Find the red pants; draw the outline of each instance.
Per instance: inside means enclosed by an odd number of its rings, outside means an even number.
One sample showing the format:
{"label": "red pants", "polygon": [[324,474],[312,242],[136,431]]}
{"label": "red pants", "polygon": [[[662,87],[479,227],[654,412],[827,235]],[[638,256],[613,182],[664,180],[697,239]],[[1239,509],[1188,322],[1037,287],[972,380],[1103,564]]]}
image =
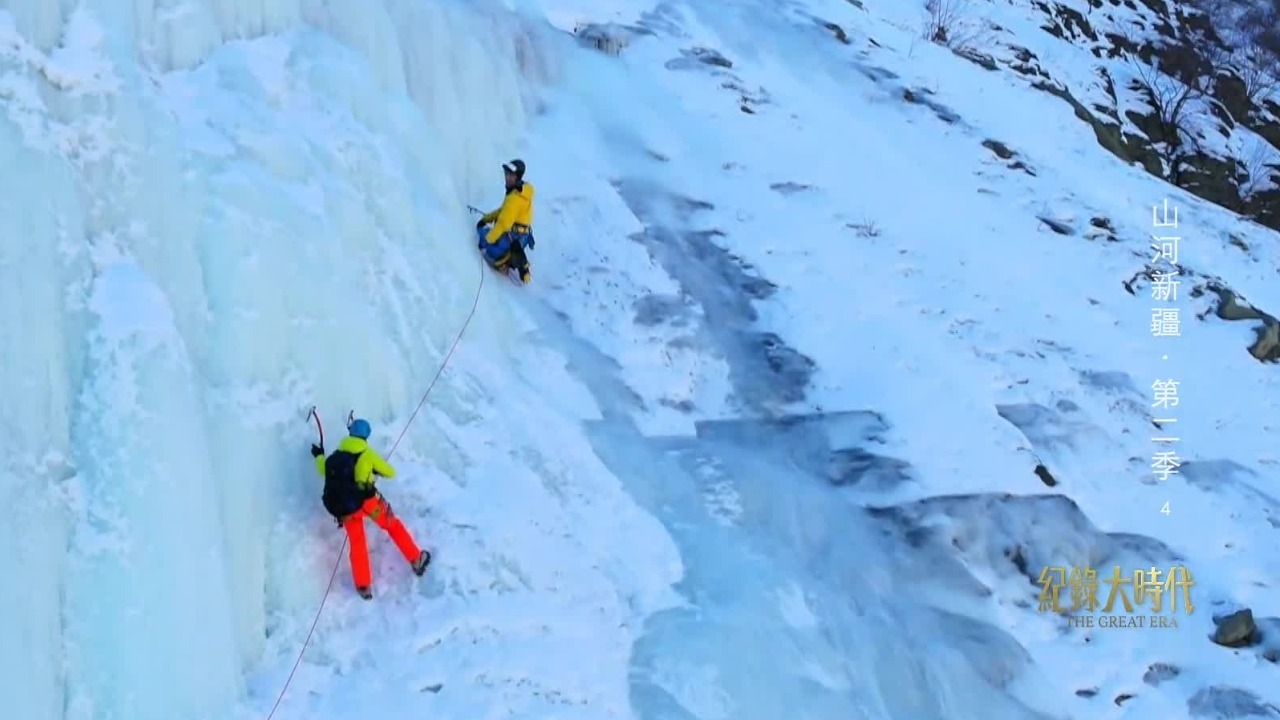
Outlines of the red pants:
{"label": "red pants", "polygon": [[391,507],[379,494],[366,501],[358,511],[344,518],[343,527],[347,534],[350,546],[350,558],[353,578],[356,588],[369,588],[372,582],[364,523],[365,516],[371,519],[390,536],[406,560],[411,563],[417,560],[421,552],[402,522],[393,515]]}

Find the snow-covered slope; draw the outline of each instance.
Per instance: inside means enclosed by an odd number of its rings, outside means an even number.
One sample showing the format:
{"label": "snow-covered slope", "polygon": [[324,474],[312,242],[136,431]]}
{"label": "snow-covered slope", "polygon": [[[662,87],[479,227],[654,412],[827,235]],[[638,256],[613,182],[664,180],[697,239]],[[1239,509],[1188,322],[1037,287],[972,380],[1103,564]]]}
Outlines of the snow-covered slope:
{"label": "snow-covered slope", "polygon": [[[807,398],[788,409],[828,414],[772,439],[840,488],[831,498],[880,507],[875,520],[892,538],[888,558],[849,548],[850,573],[886,566],[906,638],[928,635],[927,649],[983,647],[965,662],[992,668],[988,678],[1049,717],[1180,717],[1264,713],[1274,698],[1274,629],[1261,646],[1234,650],[1211,644],[1215,617],[1246,604],[1259,616],[1274,616],[1276,499],[1268,492],[1275,473],[1275,370],[1247,353],[1263,323],[1202,317],[1221,282],[1264,309],[1277,307],[1275,235],[1115,161],[1065,104],[1013,74],[993,72],[918,39],[919,8],[882,3],[859,8],[836,2],[796,4],[776,13],[748,3],[685,13],[684,36],[666,37],[662,24],[640,10],[611,16],[583,5],[561,22],[637,24],[642,29],[615,63],[630,76],[654,75],[684,107],[680,119],[638,123],[636,149],[668,159],[616,170],[622,195],[648,228],[637,240],[685,283],[678,298],[663,288],[636,304],[636,318],[651,334],[648,307],[669,307],[672,366],[706,365],[692,349],[712,345],[743,376],[770,367],[780,401],[804,364],[783,349],[804,354],[817,366]],[[1131,580],[1133,570],[1190,568],[1195,609],[1175,630],[1070,629],[1067,619],[1038,611],[1038,577],[1044,566],[1093,567],[1104,604],[1115,565]],[[706,418],[698,433],[714,446],[733,436],[741,448],[770,442],[767,431],[717,422],[726,412],[689,392],[719,383],[697,380],[654,389],[650,421],[673,414],[662,401],[694,401],[686,420]],[[1063,74],[1093,57],[1038,28],[1034,7],[990,4],[987,16]],[[1152,298],[1152,261],[1153,209],[1168,201],[1179,214],[1181,284],[1172,303]],[[581,313],[614,292],[580,273],[565,280],[557,301],[584,335],[607,320]],[[726,283],[756,295],[765,280],[775,286],[753,325],[724,299]],[[1155,438],[1173,436],[1183,467],[1164,481],[1154,471]],[[1180,308],[1180,337],[1152,337],[1151,314],[1154,307]],[[736,478],[707,480],[708,507],[724,505],[725,487],[754,484],[745,467]],[[1153,386],[1164,379],[1180,382],[1176,408],[1158,408]],[[775,513],[776,494],[737,514],[742,527]],[[675,59],[696,47],[713,49],[727,61],[685,63]],[[916,605],[965,616],[931,623],[907,609]],[[722,247],[753,270],[727,272],[711,247]],[[574,265],[605,264],[585,249],[566,252]],[[626,294],[651,284],[609,276]],[[636,104],[667,109],[678,103],[647,98]],[[831,415],[854,410],[863,422]],[[873,662],[849,673],[875,673]]]}
{"label": "snow-covered slope", "polygon": [[[1263,310],[1277,308],[1275,236],[1109,156],[1064,102],[921,40],[916,3],[752,2],[669,4],[528,0],[510,8],[461,2],[214,2],[64,5],[28,0],[0,11],[0,96],[3,430],[13,445],[0,484],[11,519],[0,531],[6,583],[0,693],[15,718],[245,718],[274,717],[780,718],[1169,717],[1261,714],[1278,699],[1268,652],[1276,573],[1275,370],[1247,353],[1256,323],[1202,319],[1219,281]],[[374,534],[375,602],[351,594],[344,558],[297,673],[291,676],[342,543],[320,506],[303,412],[315,402],[333,439],[348,408],[368,417],[401,473],[383,491],[437,559],[425,580],[414,579]],[[1187,568],[1196,609],[1173,629],[1069,628],[1065,617],[1036,611],[1042,566]],[[497,203],[499,162],[523,156],[539,194],[533,286],[515,288],[480,268],[465,207]],[[1179,210],[1181,338],[1151,337],[1151,208],[1166,199]],[[1072,46],[1039,31],[1031,2],[989,6],[994,19],[1060,73],[1073,66]],[[1233,650],[1212,644],[1213,614],[1242,604],[1258,615],[1264,645]],[[1181,382],[1173,427],[1152,432],[1154,381]],[[589,23],[633,26],[616,56],[571,33]],[[1179,436],[1180,473],[1155,480],[1152,436]],[[466,321],[478,291],[479,306],[422,412],[396,440]]]}

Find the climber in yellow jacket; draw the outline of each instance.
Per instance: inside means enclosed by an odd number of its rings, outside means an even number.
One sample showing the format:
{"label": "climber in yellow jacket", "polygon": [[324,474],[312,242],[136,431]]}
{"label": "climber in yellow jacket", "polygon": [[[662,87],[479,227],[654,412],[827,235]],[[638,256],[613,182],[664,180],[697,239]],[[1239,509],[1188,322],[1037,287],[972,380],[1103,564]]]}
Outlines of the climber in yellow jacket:
{"label": "climber in yellow jacket", "polygon": [[532,233],[534,186],[524,180],[526,166],[522,160],[516,159],[504,165],[505,194],[501,207],[483,215],[476,225],[479,247],[485,252],[488,262],[499,270],[516,269],[524,283],[530,282],[531,274],[525,248],[534,248],[534,238]]}

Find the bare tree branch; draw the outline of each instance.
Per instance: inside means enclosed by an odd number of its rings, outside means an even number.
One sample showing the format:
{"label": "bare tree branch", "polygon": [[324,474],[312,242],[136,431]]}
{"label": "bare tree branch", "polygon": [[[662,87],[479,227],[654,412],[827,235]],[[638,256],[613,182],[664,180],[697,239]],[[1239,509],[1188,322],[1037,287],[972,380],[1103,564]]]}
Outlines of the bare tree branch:
{"label": "bare tree branch", "polygon": [[974,13],[971,0],[925,0],[925,17],[921,34],[924,39],[947,47],[958,52],[969,50],[976,50],[988,34],[986,26]]}
{"label": "bare tree branch", "polygon": [[1135,58],[1130,58],[1135,75],[1133,89],[1139,92],[1153,108],[1156,127],[1151,140],[1166,167],[1167,179],[1178,185],[1186,161],[1199,145],[1198,140],[1191,130],[1190,123],[1201,111],[1198,101],[1203,97],[1204,91],[1198,86],[1183,83]]}
{"label": "bare tree branch", "polygon": [[1258,104],[1275,93],[1280,77],[1280,56],[1272,54],[1255,45],[1251,45],[1244,52],[1244,56],[1236,69],[1245,87],[1246,95],[1251,103]]}
{"label": "bare tree branch", "polygon": [[1205,53],[1215,70],[1229,70],[1241,80],[1249,102],[1256,105],[1280,89],[1280,0],[1271,0],[1271,6],[1259,5],[1251,0],[1194,0],[1193,5],[1205,13],[1216,33],[1224,38],[1231,46],[1229,50],[1215,43]]}
{"label": "bare tree branch", "polygon": [[1239,184],[1241,198],[1247,201],[1268,188],[1273,184],[1272,176],[1280,173],[1280,153],[1262,138],[1255,137],[1248,150],[1242,154],[1240,160],[1245,173]]}

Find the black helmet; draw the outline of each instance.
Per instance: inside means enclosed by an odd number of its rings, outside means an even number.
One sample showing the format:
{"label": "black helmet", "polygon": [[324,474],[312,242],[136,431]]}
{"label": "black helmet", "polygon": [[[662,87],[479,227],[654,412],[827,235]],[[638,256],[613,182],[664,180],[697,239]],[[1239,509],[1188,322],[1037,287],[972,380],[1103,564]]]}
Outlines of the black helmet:
{"label": "black helmet", "polygon": [[503,167],[504,172],[514,175],[519,179],[522,179],[525,173],[526,167],[524,161],[517,159],[513,159],[510,163],[504,164]]}

